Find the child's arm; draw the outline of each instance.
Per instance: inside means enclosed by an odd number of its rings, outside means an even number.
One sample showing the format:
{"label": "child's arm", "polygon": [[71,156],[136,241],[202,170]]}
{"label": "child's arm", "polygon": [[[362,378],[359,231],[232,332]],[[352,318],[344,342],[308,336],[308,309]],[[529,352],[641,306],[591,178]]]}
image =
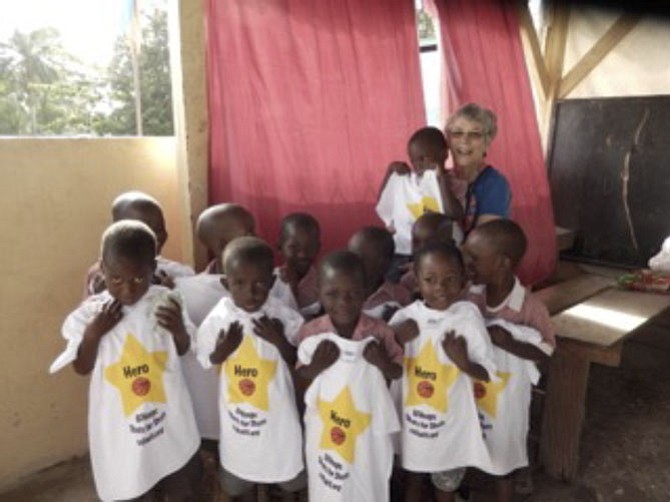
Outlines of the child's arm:
{"label": "child's arm", "polygon": [[398,344],[402,347],[407,343],[415,339],[419,334],[419,330],[418,325],[414,319],[408,319],[403,322],[392,327],[394,330],[396,340]]}
{"label": "child's arm", "polygon": [[156,311],[156,318],[159,325],[171,333],[177,350],[178,355],[182,355],[186,353],[190,346],[190,337],[186,329],[184,324],[181,305],[174,299],[170,298],[170,305],[159,306]]}
{"label": "child's arm", "polygon": [[521,358],[537,362],[547,359],[548,355],[534,345],[516,340],[512,337],[511,333],[500,326],[495,325],[488,327],[489,334],[494,345]]}
{"label": "child's arm", "polygon": [[411,173],[411,169],[407,163],[399,161],[395,161],[388,164],[387,171],[379,189],[377,200],[380,198],[386,186],[391,175],[395,173],[401,175],[408,175]]}
{"label": "child's arm", "polygon": [[297,370],[297,374],[303,381],[310,382],[313,380],[320,374],[336,362],[340,353],[338,346],[333,342],[329,340],[323,340],[318,346],[314,352],[312,359],[310,363],[299,367]]}
{"label": "child's arm", "polygon": [[99,344],[104,335],[116,326],[123,316],[121,303],[115,299],[105,303],[102,309],[85,328],[83,338],[79,347],[76,358],[73,362],[73,367],[78,374],[87,375],[93,370],[97,356]]}
{"label": "child's arm", "polygon": [[296,350],[288,341],[285,335],[284,327],[281,321],[275,318],[271,319],[266,316],[257,320],[253,320],[254,328],[254,333],[262,339],[275,346],[284,360],[291,368],[295,366],[296,360]]}
{"label": "child's arm", "polygon": [[464,216],[464,210],[460,202],[454,194],[449,183],[449,175],[444,167],[438,165],[436,170],[438,186],[439,188],[445,215],[456,221],[460,224],[463,220]]}
{"label": "child's arm", "polygon": [[387,380],[391,380],[399,378],[402,376],[402,366],[391,360],[385,347],[380,342],[370,342],[365,348],[363,354],[364,358],[371,364],[377,367],[382,373]]}
{"label": "child's arm", "polygon": [[460,336],[457,336],[453,330],[446,333],[442,342],[442,346],[446,354],[459,369],[473,378],[482,381],[489,381],[490,377],[486,369],[482,366],[473,362],[469,359],[466,339]]}
{"label": "child's arm", "polygon": [[221,364],[238,348],[242,341],[243,337],[242,325],[237,321],[230,324],[227,334],[224,329],[220,330],[216,343],[216,346],[209,357],[211,363],[217,365]]}

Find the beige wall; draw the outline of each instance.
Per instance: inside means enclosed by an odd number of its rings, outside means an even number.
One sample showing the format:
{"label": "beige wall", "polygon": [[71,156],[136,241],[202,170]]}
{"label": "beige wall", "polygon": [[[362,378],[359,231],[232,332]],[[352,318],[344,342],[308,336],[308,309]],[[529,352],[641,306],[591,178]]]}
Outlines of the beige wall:
{"label": "beige wall", "polygon": [[82,283],[86,268],[97,258],[100,234],[110,220],[109,207],[111,201],[120,191],[138,189],[152,194],[163,203],[170,236],[163,254],[181,260],[181,215],[177,185],[174,138],[146,138],[142,139],[0,139],[0,167],[2,174],[0,189],[0,257],[0,299],[2,306],[0,321],[0,381],[3,387],[0,408],[0,488],[13,484],[24,475],[86,451],[87,380],[66,369],[51,377],[46,371],[52,360],[64,347],[59,330],[65,315],[77,305],[81,298]]}

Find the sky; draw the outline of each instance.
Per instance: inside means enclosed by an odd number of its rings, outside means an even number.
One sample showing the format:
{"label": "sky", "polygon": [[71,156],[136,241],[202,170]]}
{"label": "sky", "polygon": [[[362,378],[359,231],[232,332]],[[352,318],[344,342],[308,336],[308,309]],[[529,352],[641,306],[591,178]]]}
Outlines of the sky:
{"label": "sky", "polygon": [[[60,33],[65,49],[84,62],[105,65],[112,57],[115,39],[125,31],[134,0],[0,0],[0,41],[5,41],[17,30],[27,32],[48,26],[56,28]],[[166,5],[168,0],[142,0],[141,6],[159,4]]]}

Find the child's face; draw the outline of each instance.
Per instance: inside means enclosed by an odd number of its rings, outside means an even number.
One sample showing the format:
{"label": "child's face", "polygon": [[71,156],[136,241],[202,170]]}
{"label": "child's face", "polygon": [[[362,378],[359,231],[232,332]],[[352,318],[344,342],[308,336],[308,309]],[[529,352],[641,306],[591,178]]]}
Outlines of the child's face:
{"label": "child's face", "polygon": [[131,219],[140,221],[146,224],[155,233],[157,244],[157,255],[160,255],[162,249],[168,237],[162,212],[157,208],[130,208],[126,214],[124,214],[125,219]]}
{"label": "child's face", "polygon": [[235,305],[247,312],[257,312],[266,302],[274,282],[274,276],[271,267],[236,260],[232,260],[227,266],[225,278],[222,279],[222,283],[229,291]]}
{"label": "child's face", "polygon": [[123,305],[127,306],[132,305],[142,298],[150,287],[155,269],[155,261],[149,262],[123,257],[111,257],[104,260],[101,265],[104,276],[107,289],[111,296],[117,300]]}
{"label": "child's face", "polygon": [[383,280],[390,267],[391,262],[388,258],[384,256],[380,247],[370,240],[359,236],[355,236],[349,241],[348,249],[360,257],[364,265],[366,275],[366,279],[369,285],[376,286]]}
{"label": "child's face", "polygon": [[447,156],[447,150],[441,151],[435,151],[427,145],[415,141],[408,145],[408,155],[414,171],[420,176],[428,169],[434,169],[440,166],[444,166]]}
{"label": "child's face", "polygon": [[475,230],[469,234],[462,250],[469,278],[475,284],[490,284],[498,278],[502,270],[502,264],[503,258],[488,241],[488,240]]}
{"label": "child's face", "polygon": [[361,277],[356,274],[331,269],[321,274],[319,282],[319,296],[321,305],[335,327],[352,327],[358,322],[365,299],[365,286]]}
{"label": "child's face", "polygon": [[284,240],[280,244],[280,251],[286,262],[287,266],[298,273],[298,275],[303,276],[307,273],[319,251],[320,243],[317,237],[312,231],[302,228],[291,226],[288,230]]}
{"label": "child's face", "polygon": [[464,285],[463,271],[459,264],[453,260],[436,253],[423,255],[416,265],[416,272],[419,290],[427,306],[432,309],[439,310],[446,310],[454,301],[458,300]]}

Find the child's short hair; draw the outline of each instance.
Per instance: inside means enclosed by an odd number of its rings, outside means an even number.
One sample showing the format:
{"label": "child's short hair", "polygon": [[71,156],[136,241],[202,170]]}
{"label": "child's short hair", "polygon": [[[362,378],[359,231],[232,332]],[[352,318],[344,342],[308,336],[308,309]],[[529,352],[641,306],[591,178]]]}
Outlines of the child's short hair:
{"label": "child's short hair", "polygon": [[319,280],[322,280],[325,275],[334,272],[339,272],[355,276],[360,280],[361,284],[365,284],[365,269],[364,264],[359,256],[352,252],[343,250],[330,253],[323,258],[319,265]]}
{"label": "child's short hair", "polygon": [[462,254],[455,244],[436,240],[428,243],[415,252],[413,257],[415,270],[420,266],[423,258],[429,255],[438,255],[443,257],[457,266],[462,274],[465,268]]}
{"label": "child's short hair", "polygon": [[351,242],[355,239],[363,239],[371,242],[382,257],[392,260],[395,252],[395,245],[392,234],[385,228],[377,226],[371,226],[362,228],[351,237],[350,242]]}
{"label": "child's short hair", "polygon": [[408,142],[408,146],[412,144],[420,144],[425,146],[432,151],[442,151],[447,149],[448,145],[445,137],[442,131],[435,127],[428,126],[419,129],[413,133]]}
{"label": "child's short hair", "polygon": [[527,239],[521,227],[514,221],[507,219],[494,219],[476,227],[472,231],[484,237],[489,244],[494,247],[497,252],[506,256],[511,260],[514,266],[518,265],[525,253],[527,248]]}
{"label": "child's short hair", "polygon": [[234,263],[238,263],[253,264],[268,269],[271,273],[273,269],[274,257],[272,249],[268,243],[257,237],[245,236],[236,238],[230,242],[223,252],[222,261],[224,269],[224,273],[228,273]]}
{"label": "child's short hair", "polygon": [[435,235],[435,239],[445,242],[449,244],[454,244],[453,237],[453,223],[452,219],[443,213],[433,212],[426,212],[419,217],[414,223],[412,229],[412,234],[419,227],[429,228]]}
{"label": "child's short hair", "polygon": [[196,225],[196,233],[201,242],[209,231],[211,231],[214,222],[219,219],[239,219],[245,222],[252,230],[255,226],[255,220],[252,214],[245,208],[239,204],[231,203],[223,203],[207,207],[199,216]]}
{"label": "child's short hair", "polygon": [[153,197],[141,191],[129,191],[121,194],[115,198],[112,204],[112,217],[113,221],[119,221],[127,218],[129,212],[133,210],[143,211],[148,209],[151,210],[156,210],[162,214],[162,209],[160,203]]}
{"label": "child's short hair", "polygon": [[102,235],[101,250],[102,261],[108,263],[112,260],[120,258],[120,257],[144,263],[150,263],[155,260],[157,247],[156,238],[152,230],[145,224],[136,220],[123,220],[114,223],[107,228]]}
{"label": "child's short hair", "polygon": [[320,226],[318,220],[310,214],[302,212],[295,212],[297,213],[292,213],[286,216],[281,220],[280,227],[279,244],[281,245],[288,237],[291,229],[296,228],[302,229],[309,233],[313,233],[316,238],[320,240]]}

